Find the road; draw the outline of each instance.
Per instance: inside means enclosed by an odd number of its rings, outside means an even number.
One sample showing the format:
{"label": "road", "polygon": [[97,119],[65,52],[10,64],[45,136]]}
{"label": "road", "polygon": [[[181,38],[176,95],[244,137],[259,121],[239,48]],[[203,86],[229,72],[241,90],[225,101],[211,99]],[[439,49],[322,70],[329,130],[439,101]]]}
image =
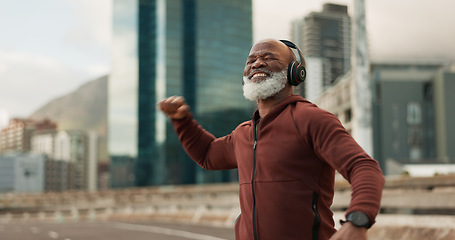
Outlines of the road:
{"label": "road", "polygon": [[204,226],[164,223],[140,222],[80,222],[68,223],[14,223],[0,224],[0,239],[5,240],[51,240],[55,239],[64,240],[157,240],[234,240],[234,230],[231,228],[223,228]]}

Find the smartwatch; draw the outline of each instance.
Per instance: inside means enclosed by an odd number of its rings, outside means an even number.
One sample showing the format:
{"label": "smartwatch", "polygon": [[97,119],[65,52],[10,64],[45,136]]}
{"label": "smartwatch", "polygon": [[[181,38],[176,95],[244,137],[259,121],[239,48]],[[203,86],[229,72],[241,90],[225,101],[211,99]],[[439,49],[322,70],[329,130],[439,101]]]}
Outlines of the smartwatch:
{"label": "smartwatch", "polygon": [[348,213],[345,221],[341,220],[340,221],[341,225],[342,225],[347,222],[351,222],[354,226],[359,227],[363,227],[369,229],[371,226],[372,225],[368,217],[365,213],[358,211],[353,211],[355,212]]}

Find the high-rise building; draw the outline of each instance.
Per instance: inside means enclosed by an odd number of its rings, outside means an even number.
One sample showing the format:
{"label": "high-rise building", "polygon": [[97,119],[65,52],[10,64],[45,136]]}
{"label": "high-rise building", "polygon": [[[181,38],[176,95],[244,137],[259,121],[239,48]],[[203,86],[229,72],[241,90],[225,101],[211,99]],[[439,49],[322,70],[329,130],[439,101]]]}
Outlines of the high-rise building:
{"label": "high-rise building", "polygon": [[115,0],[113,15],[113,65],[109,83],[108,137],[109,153],[112,161],[125,162],[134,161],[134,181],[137,186],[228,181],[235,179],[235,172],[208,172],[196,167],[183,151],[171,126],[156,106],[159,101],[170,95],[183,95],[191,107],[195,116],[206,129],[219,136],[228,133],[242,121],[250,118],[254,105],[243,98],[241,84],[244,64],[252,43],[252,4],[250,0]]}
{"label": "high-rise building", "polygon": [[[347,6],[328,3],[325,3],[321,12],[312,12],[302,19],[295,20],[292,25],[291,39],[299,46],[308,62],[315,58],[315,62],[308,66],[308,76],[307,81],[301,89],[301,94],[306,97],[311,92],[311,99],[316,94],[321,93],[320,88],[326,89],[331,86],[337,78],[344,75],[350,70],[351,64],[351,19],[348,13]],[[313,71],[316,79],[311,79]],[[319,77],[322,76],[322,81]]]}

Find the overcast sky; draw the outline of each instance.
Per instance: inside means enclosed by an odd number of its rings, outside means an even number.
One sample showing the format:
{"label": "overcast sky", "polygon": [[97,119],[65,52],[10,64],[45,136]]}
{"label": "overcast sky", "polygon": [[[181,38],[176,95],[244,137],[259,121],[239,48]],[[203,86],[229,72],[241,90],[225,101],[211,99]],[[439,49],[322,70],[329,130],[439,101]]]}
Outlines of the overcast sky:
{"label": "overcast sky", "polygon": [[[26,117],[53,98],[69,93],[82,84],[108,73],[110,69],[110,49],[112,0],[0,0],[0,127],[4,127],[10,117]],[[366,0],[367,27],[371,58],[385,60],[404,59],[429,60],[455,60],[455,13],[455,0]],[[321,11],[323,3],[328,1],[316,0],[253,0],[254,40],[269,38],[289,38],[291,20],[303,17],[312,11]],[[352,15],[353,0],[328,2],[347,4]]]}

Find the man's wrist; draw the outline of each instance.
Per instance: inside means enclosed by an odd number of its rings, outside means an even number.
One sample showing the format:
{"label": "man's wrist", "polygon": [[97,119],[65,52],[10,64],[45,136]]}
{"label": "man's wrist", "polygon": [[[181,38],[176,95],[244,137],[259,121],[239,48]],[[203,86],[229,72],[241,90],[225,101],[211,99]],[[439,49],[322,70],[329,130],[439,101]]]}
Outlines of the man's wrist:
{"label": "man's wrist", "polygon": [[368,229],[372,226],[371,222],[366,214],[360,211],[353,211],[355,212],[351,212],[346,215],[346,220],[340,220],[341,225],[342,225],[347,222],[351,222],[354,226],[358,227],[362,227]]}
{"label": "man's wrist", "polygon": [[176,122],[185,120],[190,119],[191,119],[193,115],[191,114],[193,113],[188,112],[190,113],[185,114],[187,115],[177,117],[177,118],[169,116],[170,120],[172,121],[176,121]]}

